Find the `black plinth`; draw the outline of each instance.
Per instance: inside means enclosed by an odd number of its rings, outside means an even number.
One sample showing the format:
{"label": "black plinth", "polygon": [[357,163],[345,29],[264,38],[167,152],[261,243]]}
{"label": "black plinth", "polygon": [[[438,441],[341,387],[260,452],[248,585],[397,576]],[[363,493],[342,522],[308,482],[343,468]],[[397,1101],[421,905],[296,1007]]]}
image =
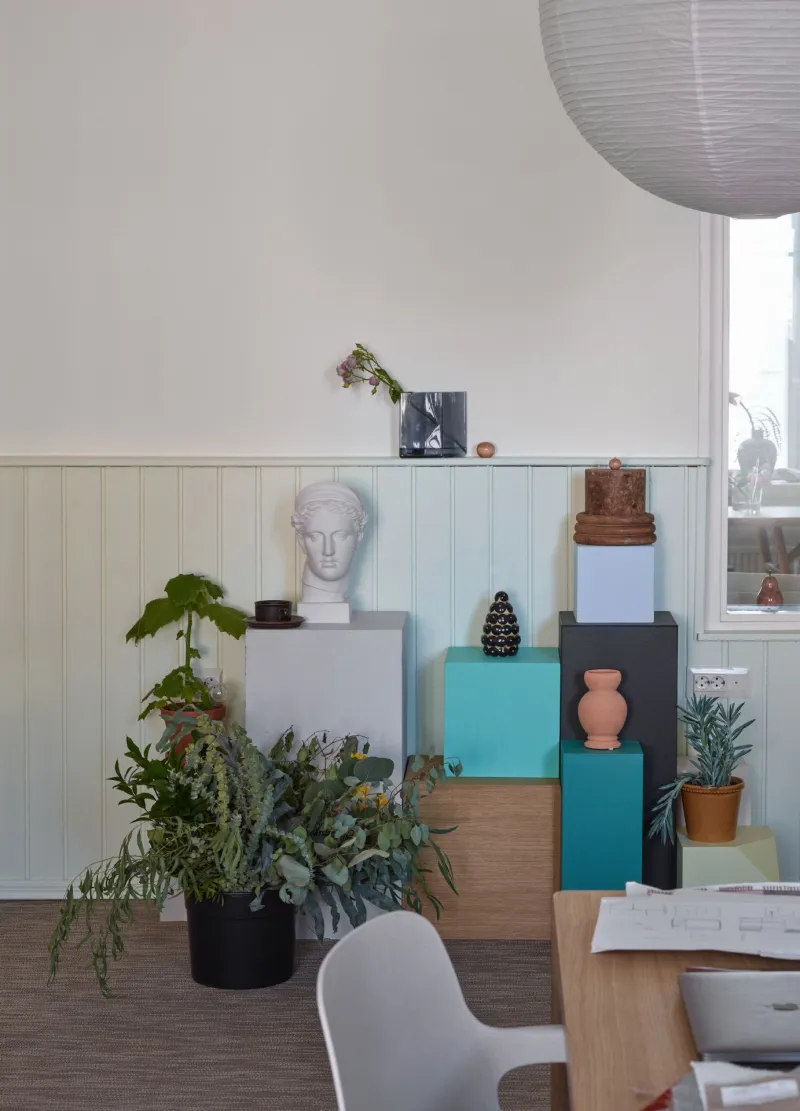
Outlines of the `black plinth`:
{"label": "black plinth", "polygon": [[675,888],[676,882],[676,847],[646,838],[651,808],[658,797],[660,787],[675,778],[677,761],[678,627],[670,612],[658,611],[652,624],[578,624],[572,612],[561,612],[559,639],[561,666],[561,740],[586,739],[577,717],[577,704],[586,690],[583,675],[586,670],[597,668],[615,668],[623,674],[619,689],[628,703],[628,717],[619,738],[640,741],[644,756],[644,819],[643,882],[664,888]]}

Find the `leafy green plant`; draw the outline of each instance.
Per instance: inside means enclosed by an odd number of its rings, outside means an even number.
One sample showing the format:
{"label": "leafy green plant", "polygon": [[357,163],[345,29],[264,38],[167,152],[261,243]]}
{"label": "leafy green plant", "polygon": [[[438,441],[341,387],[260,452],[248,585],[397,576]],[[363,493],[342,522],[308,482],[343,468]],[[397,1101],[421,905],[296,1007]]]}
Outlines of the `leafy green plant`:
{"label": "leafy green plant", "polygon": [[183,892],[198,900],[222,899],[227,892],[254,892],[253,909],[260,907],[263,890],[277,888],[282,899],[308,913],[318,935],[322,936],[322,906],[328,906],[335,926],[341,909],[356,926],[365,920],[367,902],[389,910],[405,905],[419,911],[426,896],[439,913],[440,902],[428,891],[419,855],[426,846],[433,851],[446,882],[455,890],[450,861],[430,835],[447,832],[430,830],[417,818],[416,805],[420,783],[432,788],[440,775],[435,760],[418,756],[406,785],[391,789],[392,761],[368,755],[368,746],[352,736],[329,743],[322,735],[309,739],[293,754],[293,734],[287,732],[265,756],[236,724],[229,729],[203,715],[198,718],[178,712],[176,717],[192,738],[186,749],[170,740],[163,759],[127,740],[128,767],[122,772],[118,761],[112,781],[123,802],[138,807],[137,828],[125,836],[117,856],[88,866],[68,887],[49,945],[51,979],[56,975],[61,955],[78,923],[85,929],[79,945],[88,944],[94,971],[103,995],[109,996],[109,963],[124,953],[123,933],[137,899],[152,900],[160,911],[169,895]]}
{"label": "leafy green plant", "polygon": [[[328,906],[335,931],[342,910],[354,927],[365,922],[368,902],[387,911],[406,906],[420,913],[425,899],[431,903],[438,919],[442,903],[428,888],[427,877],[432,870],[422,864],[421,855],[426,848],[433,852],[440,873],[449,887],[457,894],[450,859],[432,835],[444,835],[452,829],[431,829],[419,819],[419,792],[421,784],[432,791],[444,771],[438,758],[418,755],[413,760],[404,782],[392,785],[393,761],[369,755],[369,744],[354,736],[330,740],[325,732],[317,734],[302,743],[293,757],[294,735],[290,730],[273,746],[270,756],[293,777],[293,788],[287,795],[297,809],[288,826],[309,840],[314,861],[313,874],[299,890],[291,887],[286,894],[308,914],[321,941],[324,932],[323,907]],[[448,767],[451,774],[460,775],[461,766],[455,762]]]}
{"label": "leafy green plant", "polygon": [[223,588],[208,578],[197,574],[186,573],[171,578],[166,584],[164,596],[149,601],[139,619],[127,633],[126,640],[137,644],[170,625],[186,623],[176,632],[176,639],[184,641],[184,661],[152,687],[141,700],[146,704],[139,718],[143,719],[155,710],[172,711],[192,706],[197,710],[209,710],[214,706],[214,700],[207,685],[193,673],[192,661],[200,658],[200,652],[191,644],[194,622],[204,618],[212,622],[220,631],[237,639],[245,633],[247,616],[242,610],[220,603],[225,594]]}
{"label": "leafy green plant", "polygon": [[702,787],[717,788],[730,785],[733,773],[740,762],[752,749],[752,745],[737,743],[743,732],[752,724],[754,719],[739,725],[744,704],[722,704],[718,698],[693,696],[685,710],[679,708],[680,719],[683,723],[687,744],[692,753],[691,770],[680,775],[672,782],[661,787],[661,797],[653,809],[653,817],[649,830],[649,837],[661,836],[662,841],[674,841],[674,807],[685,783]]}

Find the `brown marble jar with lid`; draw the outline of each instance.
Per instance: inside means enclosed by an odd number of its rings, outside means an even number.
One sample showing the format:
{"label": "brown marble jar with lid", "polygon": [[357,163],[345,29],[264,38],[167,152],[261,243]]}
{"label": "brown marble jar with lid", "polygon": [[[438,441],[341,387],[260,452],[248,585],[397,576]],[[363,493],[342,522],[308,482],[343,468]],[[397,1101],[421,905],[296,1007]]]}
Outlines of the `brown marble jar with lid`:
{"label": "brown marble jar with lid", "polygon": [[586,545],[614,546],[649,545],[656,541],[654,517],[645,511],[646,487],[646,471],[642,468],[623,468],[619,458],[613,458],[607,468],[588,468],[585,473],[585,510],[577,514],[574,537],[576,543]]}

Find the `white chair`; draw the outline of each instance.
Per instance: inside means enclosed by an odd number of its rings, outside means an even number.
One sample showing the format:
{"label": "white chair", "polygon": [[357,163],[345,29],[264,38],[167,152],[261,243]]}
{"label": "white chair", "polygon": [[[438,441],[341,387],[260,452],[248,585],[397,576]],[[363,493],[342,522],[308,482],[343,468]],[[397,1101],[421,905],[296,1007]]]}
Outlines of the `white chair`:
{"label": "white chair", "polygon": [[502,1075],[518,1066],[566,1061],[564,1030],[559,1026],[500,1028],[483,1025],[468,1009],[444,945],[431,923],[413,912],[396,911],[373,919],[338,941],[322,962],[317,981],[317,1002],[332,1069],[339,1111],[499,1111],[498,1085]]}

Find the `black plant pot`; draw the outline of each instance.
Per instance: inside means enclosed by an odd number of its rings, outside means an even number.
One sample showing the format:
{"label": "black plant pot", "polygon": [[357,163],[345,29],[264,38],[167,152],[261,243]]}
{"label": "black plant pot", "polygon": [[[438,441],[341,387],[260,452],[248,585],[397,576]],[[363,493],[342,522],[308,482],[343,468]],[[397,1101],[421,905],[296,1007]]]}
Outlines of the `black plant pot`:
{"label": "black plant pot", "polygon": [[295,955],[295,912],[293,906],[282,901],[276,891],[264,891],[262,909],[252,912],[250,905],[254,897],[252,893],[227,894],[223,902],[196,900],[187,895],[185,899],[187,914],[191,975],[196,982],[205,986],[235,990],[263,988],[285,982],[293,975]]}

